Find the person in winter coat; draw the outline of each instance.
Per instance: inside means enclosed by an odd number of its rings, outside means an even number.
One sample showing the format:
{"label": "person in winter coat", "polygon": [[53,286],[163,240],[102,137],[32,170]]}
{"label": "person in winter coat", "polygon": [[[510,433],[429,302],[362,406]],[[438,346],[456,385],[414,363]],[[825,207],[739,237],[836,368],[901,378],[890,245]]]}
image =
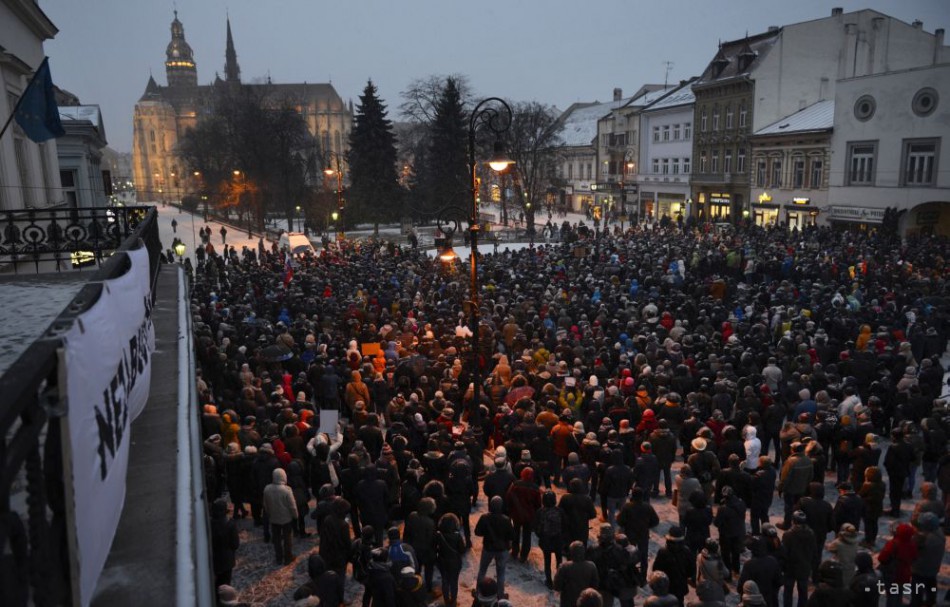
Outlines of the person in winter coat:
{"label": "person in winter coat", "polygon": [[834,518],[834,529],[841,529],[843,524],[849,523],[858,529],[864,516],[864,510],[865,506],[861,497],[857,495],[848,481],[839,485],[839,496],[834,508],[833,514]]}
{"label": "person in winter coat", "polygon": [[741,587],[741,597],[739,607],[761,607],[768,604],[764,593],[760,592],[759,587],[756,582],[752,580],[747,580]]}
{"label": "person in winter coat", "polygon": [[361,524],[372,525],[376,533],[377,544],[381,544],[388,524],[389,516],[387,505],[388,488],[386,482],[378,476],[377,466],[370,464],[363,469],[362,479],[356,484],[355,495],[358,505]]}
{"label": "person in winter coat", "polygon": [[857,553],[855,560],[856,572],[849,586],[852,592],[852,607],[879,607],[880,593],[878,587],[879,578],[873,567],[873,558],[869,552],[863,551]]}
{"label": "person in winter coat", "polygon": [[902,523],[897,526],[893,537],[885,545],[878,556],[883,581],[888,590],[886,602],[887,607],[897,606],[902,603],[900,592],[891,593],[890,590],[895,584],[900,585],[910,583],[912,576],[912,567],[919,554],[918,544],[915,540],[915,530],[910,524]]}
{"label": "person in winter coat", "polygon": [[758,535],[762,524],[769,522],[769,511],[777,479],[777,472],[770,459],[766,456],[760,456],[758,468],[753,476],[750,504],[750,524],[753,535]]}
{"label": "person in winter coat", "polygon": [[818,558],[817,544],[815,535],[807,525],[807,517],[803,511],[795,511],[793,515],[793,527],[782,536],[782,546],[786,557],[784,567],[784,599],[783,604],[787,607],[791,607],[793,593],[797,588],[798,600],[798,607],[805,607],[808,596],[808,582],[813,570],[813,564]]}
{"label": "person in winter coat", "polygon": [[658,459],[653,453],[653,448],[652,443],[644,441],[641,445],[641,453],[634,465],[632,473],[633,485],[644,489],[646,496],[659,496],[659,491],[660,467]]}
{"label": "person in winter coat", "polygon": [[320,540],[319,545],[319,554],[323,558],[327,568],[336,571],[341,577],[345,575],[346,566],[352,552],[352,541],[349,522],[345,519],[350,513],[351,508],[349,502],[343,498],[338,498],[332,502],[331,512],[324,519],[318,530]]}
{"label": "person in winter coat", "polygon": [[704,581],[711,582],[718,589],[720,594],[724,594],[726,587],[726,582],[730,577],[729,569],[723,561],[720,552],[720,547],[719,542],[710,538],[705,543],[697,558],[697,574],[696,579],[697,587]]}
{"label": "person in winter coat", "polygon": [[699,491],[690,495],[690,506],[682,520],[682,526],[684,530],[686,543],[691,551],[696,552],[702,549],[710,535],[710,528],[714,520],[713,512],[703,492]]}
{"label": "person in winter coat", "polygon": [[685,515],[690,506],[690,497],[694,492],[703,490],[701,483],[693,475],[693,471],[691,466],[687,464],[682,466],[675,482],[672,503],[677,509],[681,526],[684,520]]}
{"label": "person in winter coat", "polygon": [[263,509],[271,525],[271,531],[277,565],[286,565],[293,562],[292,538],[294,524],[298,516],[297,504],[292,490],[287,484],[287,475],[283,469],[277,468],[272,472],[272,483],[266,486],[263,493]]}
{"label": "person in winter coat", "polygon": [[560,607],[574,607],[582,591],[588,588],[599,588],[599,579],[597,566],[591,561],[586,559],[586,547],[581,541],[572,541],[568,549],[569,561],[559,565],[553,580],[554,589],[560,593]]}
{"label": "person in winter coat", "polygon": [[589,551],[590,559],[597,567],[599,583],[598,590],[602,596],[604,607],[611,607],[615,599],[620,597],[622,592],[626,589],[636,585],[632,555],[617,543],[613,526],[605,522],[600,527],[596,546]]}
{"label": "person in winter coat", "polygon": [[353,370],[350,375],[351,379],[347,384],[344,393],[344,399],[350,416],[354,417],[357,410],[356,402],[362,402],[365,406],[367,410],[371,410],[372,403],[370,391],[368,385],[363,381],[361,373],[357,370]]}
{"label": "person in winter coat", "polygon": [[440,518],[435,539],[436,557],[441,579],[443,599],[447,607],[455,607],[458,597],[459,576],[462,568],[462,555],[465,549],[465,544],[461,534],[458,517],[451,513],[446,513]]}
{"label": "person in winter coat", "polygon": [[501,457],[496,457],[494,461],[494,469],[488,472],[483,483],[483,491],[488,501],[490,501],[492,497],[497,496],[504,498],[509,488],[514,482],[515,478],[509,466],[507,458]]}
{"label": "person in winter coat", "polygon": [[433,581],[433,570],[436,559],[436,525],[433,517],[436,507],[435,501],[430,498],[421,498],[416,511],[409,514],[403,530],[403,541],[413,548],[418,559],[420,572],[424,573],[424,578],[427,590],[431,592]]}
{"label": "person in winter coat", "polygon": [[892,442],[885,454],[883,465],[888,474],[890,510],[889,515],[893,517],[899,517],[901,504],[904,492],[904,485],[910,473],[911,467],[915,459],[914,449],[904,438],[904,433],[900,430],[895,428],[892,432]]}
{"label": "person in winter coat", "polygon": [[945,514],[945,508],[943,504],[937,500],[936,489],[936,484],[929,482],[925,482],[921,484],[921,498],[915,505],[911,518],[911,524],[916,526],[921,515],[928,512],[932,513],[937,517],[938,521],[943,519]]}
{"label": "person in winter coat", "polygon": [[655,509],[645,499],[644,490],[639,487],[634,487],[631,492],[631,499],[622,507],[617,519],[619,527],[637,549],[639,558],[639,573],[641,579],[646,579],[649,551],[650,530],[656,527],[660,521]]}
{"label": "person in winter coat", "polygon": [[911,599],[911,607],[936,604],[936,593],[930,590],[937,588],[937,579],[945,550],[945,538],[943,533],[939,531],[940,523],[936,515],[930,512],[925,512],[920,517],[917,524],[918,532],[915,538],[918,550],[918,556],[914,561],[911,567],[912,579],[912,586],[915,590]]}
{"label": "person in winter coat", "polygon": [[211,536],[213,569],[215,577],[215,586],[230,585],[233,569],[235,565],[235,556],[240,544],[240,540],[236,524],[227,515],[228,506],[226,498],[219,498],[214,501],[211,510]]}
{"label": "person in winter coat", "polygon": [[[602,517],[612,525],[615,525],[615,514],[623,504],[624,499],[628,494],[633,484],[634,478],[629,466],[624,463],[622,451],[618,449],[610,452],[610,465],[606,468],[602,480],[599,484],[599,488],[602,499]],[[647,488],[653,488],[651,483]]]}
{"label": "person in winter coat", "polygon": [[474,531],[475,535],[483,538],[482,551],[480,558],[476,580],[483,579],[491,562],[495,560],[496,574],[499,594],[504,594],[505,571],[509,552],[515,537],[515,531],[511,519],[503,513],[504,501],[500,496],[494,496],[489,503],[489,512],[479,518]]}
{"label": "person in winter coat", "polygon": [[533,468],[527,467],[521,470],[520,479],[513,483],[506,494],[505,501],[506,509],[511,519],[515,533],[511,549],[512,558],[516,558],[522,562],[526,562],[532,543],[531,534],[532,526],[535,520],[537,511],[541,508],[541,501],[542,495],[538,486],[534,481],[534,473]]}
{"label": "person in winter coat", "polygon": [[840,605],[849,605],[853,598],[849,587],[843,583],[841,565],[835,561],[823,561],[819,567],[819,581],[813,593],[808,600],[807,607],[820,607]]}
{"label": "person in winter coat", "polygon": [[593,499],[587,494],[587,489],[582,480],[575,478],[570,481],[568,493],[561,497],[558,507],[564,512],[567,522],[565,538],[566,542],[580,541],[586,546],[589,535],[589,521],[597,517]]}
{"label": "person in winter coat", "polygon": [[705,580],[697,583],[696,590],[696,595],[699,600],[687,603],[687,607],[726,607],[724,587],[709,580]]}
{"label": "person in winter coat", "polygon": [[764,603],[770,607],[778,607],[778,593],[782,583],[783,575],[781,565],[778,560],[767,552],[766,541],[763,537],[753,537],[750,543],[751,556],[743,565],[737,584],[737,588],[744,588],[746,583],[751,580],[755,580],[764,598]]}
{"label": "person in winter coat", "polygon": [[556,566],[560,568],[564,545],[564,538],[567,525],[567,520],[562,509],[557,507],[556,496],[553,491],[547,490],[542,497],[542,508],[536,513],[535,531],[538,537],[538,544],[543,556],[545,577],[545,581],[548,588],[553,588],[553,583],[551,569],[551,557],[555,558]]}
{"label": "person in winter coat", "polygon": [[293,599],[297,601],[312,596],[320,598],[320,605],[331,607],[341,607],[344,602],[344,578],[335,571],[327,568],[323,558],[318,554],[311,554],[308,558],[308,570],[309,580],[302,585],[294,592]]}
{"label": "person in winter coat", "polygon": [[858,532],[854,525],[850,523],[844,523],[839,529],[837,537],[829,543],[828,549],[836,561],[841,565],[842,579],[844,586],[849,588],[855,573],[855,559],[858,549]]}
{"label": "person in winter coat", "polygon": [[876,466],[870,466],[864,470],[864,480],[858,494],[863,501],[864,509],[863,515],[864,533],[864,539],[861,545],[872,549],[876,541],[879,525],[879,519],[883,512],[883,506],[885,494],[885,487],[881,477],[880,469]]}
{"label": "person in winter coat", "polygon": [[287,468],[287,482],[293,493],[298,513],[295,524],[294,533],[299,537],[305,538],[311,536],[306,530],[306,515],[309,510],[309,506],[310,494],[301,461],[296,459],[291,461]]}
{"label": "person in winter coat", "polygon": [[689,584],[695,581],[695,557],[691,550],[686,546],[683,531],[678,527],[671,527],[665,538],[666,542],[665,546],[659,549],[654,560],[653,567],[654,572],[661,571],[666,574],[670,582],[670,592],[677,597],[681,606],[688,591]]}
{"label": "person in winter coat", "polygon": [[272,481],[274,471],[279,465],[270,443],[263,443],[251,464],[250,474],[252,481],[251,489],[247,495],[255,525],[263,527],[265,542],[270,542],[271,530],[262,509],[264,488]]}
{"label": "person in winter coat", "polygon": [[459,518],[467,546],[471,547],[471,530],[469,516],[472,505],[473,493],[477,486],[473,482],[473,471],[470,461],[467,457],[454,459],[449,466],[449,475],[445,482],[448,511],[453,512]]}
{"label": "person in winter coat", "polygon": [[722,549],[722,555],[723,561],[727,568],[738,576],[740,568],[740,555],[742,551],[742,541],[746,535],[745,518],[746,504],[734,492],[730,486],[723,489],[723,498],[717,511],[714,521],[719,533],[719,542]]}
{"label": "person in winter coat", "polygon": [[[828,533],[832,533],[839,527],[834,524],[833,507],[824,499],[824,486],[819,482],[811,482],[808,486],[808,495],[799,500],[795,508],[805,513],[808,525],[814,533],[816,542],[816,551],[818,555],[822,553]],[[817,583],[818,567],[820,563],[816,560],[813,564],[812,580]]]}
{"label": "person in winter coat", "polygon": [[794,442],[791,447],[791,454],[783,464],[777,489],[779,494],[784,500],[785,509],[784,522],[777,526],[781,529],[786,530],[790,528],[791,519],[796,503],[805,493],[812,479],[814,470],[812,462],[804,454],[804,445],[800,442]]}
{"label": "person in winter coat", "polygon": [[644,603],[644,607],[678,607],[681,603],[679,598],[670,592],[670,580],[666,573],[662,571],[655,571],[649,575],[648,584],[652,594],[648,597]]}
{"label": "person in winter coat", "polygon": [[[677,447],[677,438],[669,429],[669,421],[664,419],[659,422],[659,427],[649,435],[649,442],[652,447],[652,453],[656,457],[660,474],[663,478],[666,498],[672,498],[672,481],[671,468],[674,461]],[[658,495],[659,488],[658,483],[653,492],[654,496]]]}
{"label": "person in winter coat", "polygon": [[397,607],[396,594],[396,582],[387,560],[387,552],[385,548],[375,548],[371,554],[371,559],[368,569],[362,604],[363,607]]}

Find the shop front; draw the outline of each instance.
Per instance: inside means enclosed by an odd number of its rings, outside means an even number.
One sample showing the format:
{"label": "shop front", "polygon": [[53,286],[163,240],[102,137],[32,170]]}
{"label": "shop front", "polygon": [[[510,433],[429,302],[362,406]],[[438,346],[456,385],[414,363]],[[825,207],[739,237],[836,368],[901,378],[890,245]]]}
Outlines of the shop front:
{"label": "shop front", "polygon": [[762,192],[753,202],[751,212],[753,221],[756,226],[763,227],[773,227],[778,223],[780,212],[780,205],[774,202],[772,196],[767,192]]}
{"label": "shop front", "polygon": [[733,219],[733,206],[735,198],[732,193],[724,192],[699,192],[697,198],[697,206],[702,219],[713,223],[726,222],[731,222]]}
{"label": "shop front", "polygon": [[796,197],[792,199],[792,204],[784,204],[785,218],[785,222],[789,230],[798,228],[800,230],[806,227],[816,225],[819,213],[818,207],[813,206],[811,198],[806,197]]}
{"label": "shop front", "polygon": [[829,207],[828,219],[836,229],[867,231],[865,230],[877,228],[883,221],[885,209],[870,207],[834,205]]}

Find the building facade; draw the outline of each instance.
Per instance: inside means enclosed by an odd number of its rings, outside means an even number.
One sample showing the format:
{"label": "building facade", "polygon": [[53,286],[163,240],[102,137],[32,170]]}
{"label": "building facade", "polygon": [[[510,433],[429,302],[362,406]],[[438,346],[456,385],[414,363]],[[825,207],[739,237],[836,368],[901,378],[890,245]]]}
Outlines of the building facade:
{"label": "building facade", "polygon": [[[830,205],[826,218],[835,227],[870,228],[882,222],[885,208],[894,207],[901,213],[900,226],[902,234],[927,233],[950,235],[950,132],[950,62],[944,60],[934,65],[840,80],[837,85],[835,105],[835,126],[831,152]],[[942,40],[943,32],[938,29],[937,36]]]}
{"label": "building facade", "polygon": [[639,157],[634,177],[638,187],[638,216],[647,219],[660,219],[665,216],[675,219],[678,215],[689,216],[691,203],[690,176],[692,169],[693,107],[695,99],[688,80],[667,95],[642,109],[640,115]]}
{"label": "building facade", "polygon": [[[60,186],[59,172],[57,168],[57,141],[53,139],[37,144],[26,136],[16,122],[12,121],[7,131],[0,140],[0,210],[13,210],[57,206],[64,202]],[[17,102],[44,58],[43,42],[54,37],[59,31],[34,0],[0,0],[0,84],[4,93],[0,98],[0,115],[7,117],[13,113]]]}
{"label": "building facade", "polygon": [[167,46],[165,66],[167,86],[161,86],[150,76],[143,95],[136,104],[133,121],[133,172],[138,200],[179,199],[182,194],[199,189],[198,177],[187,175],[175,152],[179,140],[189,128],[194,127],[200,117],[215,113],[215,99],[238,88],[252,88],[259,95],[276,103],[290,104],[301,114],[311,134],[320,142],[322,150],[342,157],[346,152],[352,121],[352,104],[345,104],[330,83],[277,84],[269,81],[263,84],[247,84],[242,81],[229,19],[227,25],[224,78],[217,75],[211,85],[198,85],[197,67],[193,52],[185,37],[184,28],[176,13],[171,25],[171,40]]}
{"label": "building facade", "polygon": [[833,100],[825,100],[816,103],[788,117],[757,130],[749,139],[751,154],[751,190],[750,205],[752,222],[763,227],[783,226],[789,229],[798,229],[817,224],[822,213],[828,210],[828,184],[831,165],[831,145],[835,104]]}
{"label": "building facade", "polygon": [[66,134],[57,140],[57,150],[60,178],[65,205],[71,208],[100,207],[108,205],[112,185],[111,173],[107,165],[103,165],[103,153],[107,143],[100,107],[96,105],[78,105],[59,108],[60,117]]}

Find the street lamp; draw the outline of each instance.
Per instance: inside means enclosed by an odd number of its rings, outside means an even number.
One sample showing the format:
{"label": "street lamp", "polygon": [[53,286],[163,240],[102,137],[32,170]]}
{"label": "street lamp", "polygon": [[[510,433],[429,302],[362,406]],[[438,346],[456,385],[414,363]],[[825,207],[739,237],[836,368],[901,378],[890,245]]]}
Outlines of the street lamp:
{"label": "street lamp", "polygon": [[186,245],[179,240],[174,247],[174,251],[176,255],[178,255],[180,263],[183,262],[183,256],[186,250]]}
{"label": "street lamp", "polygon": [[[242,194],[244,194],[246,198],[246,174],[240,170],[236,169],[232,171],[234,178],[241,177],[241,192],[239,195],[239,199]],[[247,233],[248,238],[252,238],[252,215],[250,205],[247,205]]]}
{"label": "street lamp", "polygon": [[620,216],[621,228],[622,233],[624,229],[624,222],[627,217],[626,205],[627,199],[627,192],[625,180],[627,173],[633,173],[635,169],[635,162],[626,159],[626,152],[625,155],[625,161],[620,183],[621,195],[621,212]]}
{"label": "street lamp", "polygon": [[[336,164],[335,169],[328,163],[323,173],[328,177],[336,176],[337,182],[337,212],[334,213],[334,222],[338,216],[343,217],[343,210],[344,202],[342,188],[342,177],[343,175],[339,155],[331,152],[332,157],[335,158]],[[345,232],[342,224],[338,226],[338,238],[342,239],[345,238]]]}
{"label": "street lamp", "polygon": [[298,220],[298,225],[299,231],[303,232],[303,221],[301,217],[301,206],[297,204],[295,208]]}
{"label": "street lamp", "polygon": [[490,97],[481,101],[471,112],[468,133],[471,198],[471,213],[469,222],[470,266],[471,270],[470,281],[470,312],[473,366],[473,396],[469,419],[471,425],[480,425],[479,394],[481,380],[478,355],[479,313],[477,267],[478,250],[477,245],[479,229],[479,209],[477,167],[475,156],[476,132],[481,127],[485,127],[497,136],[493,149],[493,155],[489,162],[489,167],[498,173],[515,163],[505,155],[504,144],[499,137],[511,127],[512,111],[505,101],[496,97]]}

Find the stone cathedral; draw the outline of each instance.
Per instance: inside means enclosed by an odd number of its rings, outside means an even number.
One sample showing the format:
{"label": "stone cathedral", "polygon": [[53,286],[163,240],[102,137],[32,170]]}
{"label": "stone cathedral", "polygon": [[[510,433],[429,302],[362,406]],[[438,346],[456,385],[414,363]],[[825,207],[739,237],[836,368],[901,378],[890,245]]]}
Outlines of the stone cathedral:
{"label": "stone cathedral", "polygon": [[214,114],[216,94],[232,87],[266,88],[265,94],[292,100],[304,118],[312,135],[320,140],[321,148],[340,155],[345,152],[352,123],[352,103],[346,105],[330,83],[277,84],[270,81],[258,84],[242,83],[229,17],[227,21],[224,79],[217,72],[211,84],[199,85],[196,62],[191,48],[185,38],[184,28],[176,10],[171,26],[171,40],[166,49],[165,69],[167,85],[161,87],[150,74],[144,93],[135,106],[133,125],[133,173],[138,201],[178,200],[183,195],[196,189],[195,176],[182,174],[185,169],[174,154],[178,140],[201,116]]}

